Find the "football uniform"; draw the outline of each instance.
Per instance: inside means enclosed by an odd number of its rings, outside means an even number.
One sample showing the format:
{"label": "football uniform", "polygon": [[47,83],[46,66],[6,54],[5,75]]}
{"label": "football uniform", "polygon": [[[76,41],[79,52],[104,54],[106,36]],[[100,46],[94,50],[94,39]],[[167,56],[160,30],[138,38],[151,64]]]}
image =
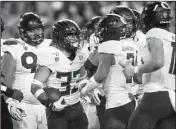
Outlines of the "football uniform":
{"label": "football uniform", "polygon": [[[132,43],[127,44],[124,42],[112,40],[110,40],[100,44],[98,47],[98,52],[101,53],[114,54],[115,64],[110,66],[110,68],[106,78],[103,82],[102,84],[105,95],[106,101],[106,110],[103,116],[102,123],[101,121],[101,126],[104,128],[125,128],[129,118],[135,107],[135,103],[134,99],[131,99],[129,95],[129,91],[127,87],[127,80],[123,72],[124,67],[129,64],[124,63],[130,58],[134,59],[135,60],[131,62],[134,63],[136,59],[133,54],[136,54],[132,51],[136,50]],[[128,54],[129,55],[131,56],[129,58]]]}
{"label": "football uniform", "polygon": [[[1,94],[1,124],[1,128],[9,128],[9,129],[13,128],[13,126],[10,114],[9,113],[8,108],[3,95],[5,94]],[[2,39],[1,40],[1,60],[3,55],[4,54],[2,50],[3,48],[3,42],[6,40]],[[1,89],[1,93],[2,93],[2,87]]]}
{"label": "football uniform", "polygon": [[82,50],[86,55],[87,59],[88,58],[90,51],[89,43],[85,43],[82,49]]}
{"label": "football uniform", "polygon": [[67,104],[72,105],[79,102],[79,94],[78,90],[72,94],[72,90],[74,90],[78,89],[77,82],[79,81],[80,77],[80,70],[84,63],[87,58],[85,54],[82,51],[78,50],[77,50],[75,59],[72,61],[65,56],[60,50],[51,46],[48,50],[43,50],[39,51],[39,64],[42,65],[47,66],[52,72],[48,79],[46,84],[48,87],[52,87],[58,89],[61,93],[69,91],[70,93],[63,95],[65,96],[65,100]]}
{"label": "football uniform", "polygon": [[[126,59],[130,59],[131,57],[132,61],[132,65],[134,66],[137,66],[141,64],[142,63],[141,61],[141,57],[139,49],[135,42],[132,38],[128,38],[121,40],[122,41],[119,41],[123,43],[122,50],[122,51],[126,53]],[[133,91],[134,92],[132,89],[132,87],[136,85],[136,84],[133,80],[133,76],[131,79],[127,79],[126,81],[127,85],[126,85],[129,92]]]}
{"label": "football uniform", "polygon": [[[149,53],[149,52],[146,48],[146,44],[147,44],[146,40],[146,36],[142,31],[138,30],[136,33],[136,36],[138,40],[136,42],[132,42],[138,47],[141,58],[141,63],[140,61],[139,65],[144,63],[145,60],[146,62],[146,57]],[[137,85],[133,88],[132,86],[132,89],[131,89],[134,94],[138,95],[139,99],[141,99],[143,95],[143,91],[144,92],[142,87],[139,86],[141,85]]]}
{"label": "football uniform", "polygon": [[[90,36],[89,41],[89,43],[87,47],[87,48],[89,47],[88,59],[87,60],[84,65],[87,72],[87,76],[90,78],[96,71],[98,66],[98,55],[97,51],[98,43],[98,38],[96,38],[94,33]],[[97,116],[99,115],[97,111],[98,110],[96,105],[91,103],[91,102],[86,104],[83,104],[83,107],[87,116],[89,122],[88,129],[96,129],[100,128],[100,118]],[[83,50],[85,50],[84,48]],[[86,97],[88,97],[87,95]]]}
{"label": "football uniform", "polygon": [[49,44],[50,40],[44,40],[41,44],[36,47],[30,45],[26,43],[20,39],[9,39],[11,40],[6,40],[3,44],[3,52],[7,52],[11,54],[13,57],[15,61],[16,65],[15,75],[14,76],[13,89],[16,89],[21,90],[22,94],[23,92],[24,97],[20,105],[24,109],[26,114],[27,114],[27,117],[24,117],[22,122],[20,122],[13,120],[14,128],[21,129],[28,129],[26,128],[37,129],[37,128],[46,129],[47,127],[46,116],[45,111],[45,107],[35,98],[31,92],[31,86],[36,68],[37,68],[38,53],[39,49],[44,48],[45,48],[50,45]]}
{"label": "football uniform", "polygon": [[3,43],[5,40],[6,39],[1,39],[1,59],[2,57],[4,53],[3,54],[3,50],[4,46],[3,48]]}
{"label": "football uniform", "polygon": [[[134,49],[133,44],[129,43],[130,44],[123,42],[116,41],[110,40],[112,41],[107,41],[99,45],[98,50],[99,53],[102,53],[113,54],[115,58],[115,64],[113,65],[111,65],[109,72],[106,79],[105,79],[103,83],[102,83],[105,94],[106,100],[106,109],[118,107],[126,104],[130,102],[131,100],[128,95],[128,90],[126,87],[126,78],[123,72],[123,66],[120,64],[119,63],[128,58],[128,53],[126,52],[129,52],[129,54],[133,59],[134,57],[134,64],[136,59],[136,57],[132,55],[135,54],[136,54],[135,48]],[[119,98],[121,99],[116,99]],[[133,53],[134,51],[135,53]]]}
{"label": "football uniform", "polygon": [[[130,120],[129,121],[128,128],[132,129],[135,128],[151,128],[155,126],[159,126],[163,124],[164,126],[164,121],[168,121],[168,123],[165,123],[166,128],[170,127],[171,125],[175,125],[175,121],[169,120],[175,117],[175,111],[174,113],[175,107],[175,62],[176,57],[175,44],[175,34],[174,34],[163,29],[157,28],[153,28],[146,33],[146,41],[151,40],[152,40],[152,38],[158,39],[163,42],[164,56],[164,66],[161,68],[153,72],[148,73],[144,73],[142,79],[142,83],[139,87],[139,91],[138,92],[142,91],[144,93],[142,98],[139,103],[136,109],[131,116]],[[143,51],[142,59],[143,57],[144,64],[148,62],[149,61],[151,57],[150,52],[148,48],[148,42],[146,42],[146,43],[140,50]],[[137,124],[136,121],[143,124]],[[155,123],[158,122],[158,124]]]}
{"label": "football uniform", "polygon": [[71,60],[67,58],[67,56],[58,49],[52,46],[50,46],[47,50],[43,50],[39,51],[39,64],[43,66],[45,66],[51,70],[51,73],[47,80],[46,85],[47,87],[51,87],[54,88],[60,92],[61,96],[64,96],[64,99],[68,106],[64,108],[64,110],[57,112],[51,111],[53,110],[48,110],[47,114],[51,117],[48,118],[48,128],[55,129],[55,128],[59,129],[68,128],[68,126],[72,126],[72,128],[77,128],[74,126],[76,126],[81,129],[83,129],[87,128],[88,122],[86,115],[81,104],[80,103],[80,94],[78,90],[78,82],[81,78],[81,74],[80,71],[86,59],[87,59],[85,54],[80,50],[77,50],[75,58],[71,62]]}
{"label": "football uniform", "polygon": [[90,37],[89,41],[90,47],[90,51],[94,51],[98,46],[99,44],[99,40],[95,35],[95,33],[93,33]]}
{"label": "football uniform", "polygon": [[[144,92],[150,92],[165,91],[169,91],[169,94],[171,102],[175,110],[175,91],[174,93],[175,87],[175,81],[176,69],[175,65],[176,55],[176,49],[175,34],[172,33],[162,29],[156,28],[154,28],[147,32],[146,37],[147,40],[151,38],[156,38],[160,39],[163,43],[164,53],[164,66],[158,70],[154,72],[148,73],[143,74],[143,84],[141,87],[143,88]],[[146,53],[144,63],[148,61],[150,59],[150,55]],[[146,49],[149,51],[147,48]]]}
{"label": "football uniform", "polygon": [[[147,73],[143,74],[143,79],[144,91],[147,92],[154,92],[162,90],[166,90],[166,88],[170,89],[175,90],[175,62],[176,56],[175,43],[175,34],[172,33],[162,29],[157,28],[153,28],[155,29],[151,29],[148,33],[147,31],[146,38],[147,40],[151,38],[156,38],[160,39],[163,43],[164,53],[164,66],[160,69],[156,71],[151,73]],[[145,64],[150,58],[150,56],[149,51],[146,44],[145,50],[148,51],[145,55],[144,62]]]}

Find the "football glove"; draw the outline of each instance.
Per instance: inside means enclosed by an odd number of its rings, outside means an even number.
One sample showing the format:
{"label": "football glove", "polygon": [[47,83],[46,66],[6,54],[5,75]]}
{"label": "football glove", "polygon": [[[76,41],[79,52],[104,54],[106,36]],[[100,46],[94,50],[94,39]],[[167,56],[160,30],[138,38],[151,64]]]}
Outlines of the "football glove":
{"label": "football glove", "polygon": [[21,121],[24,119],[22,118],[28,116],[26,115],[24,110],[20,107],[19,102],[19,101],[14,100],[11,98],[10,98],[6,100],[6,102],[8,105],[8,110],[11,116],[14,120]]}
{"label": "football glove", "polygon": [[93,102],[96,106],[100,105],[101,101],[99,97],[99,95],[104,96],[105,95],[103,90],[99,89],[94,89],[92,92],[92,99],[91,97],[92,104]]}
{"label": "football glove", "polygon": [[66,107],[69,105],[65,102],[64,97],[63,95],[59,100],[53,103],[51,103],[50,108],[54,111],[61,111]]}

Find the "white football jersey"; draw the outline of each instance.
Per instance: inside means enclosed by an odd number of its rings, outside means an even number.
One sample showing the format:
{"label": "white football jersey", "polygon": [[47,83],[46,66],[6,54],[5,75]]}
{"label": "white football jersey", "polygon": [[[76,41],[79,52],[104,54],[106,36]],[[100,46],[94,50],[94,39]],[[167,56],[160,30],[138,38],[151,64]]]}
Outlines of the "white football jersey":
{"label": "white football jersey", "polygon": [[31,92],[31,84],[33,80],[34,74],[35,71],[37,67],[37,63],[38,57],[37,58],[38,52],[38,50],[42,48],[42,49],[44,48],[48,49],[45,47],[49,46],[50,40],[44,40],[41,44],[36,47],[30,45],[24,42],[23,40],[19,39],[8,39],[10,40],[6,40],[3,45],[3,52],[10,52],[13,57],[16,63],[16,68],[15,72],[13,85],[13,89],[18,89],[22,91],[24,96],[23,100],[22,101],[33,104],[40,104],[40,102],[35,98]]}
{"label": "white football jersey", "polygon": [[[76,56],[74,60],[72,61],[65,56],[60,50],[54,47],[50,46],[47,50],[40,51],[39,54],[39,64],[42,65],[47,66],[52,72],[48,79],[46,84],[48,87],[52,87],[58,89],[62,92],[62,91],[66,91],[71,89],[78,88],[78,84],[77,83],[81,76],[80,75],[80,70],[86,60],[87,59],[85,54],[80,50],[77,50]],[[70,105],[77,103],[79,100],[79,93],[78,91],[74,93],[69,95],[67,95],[65,96],[65,100],[67,104],[72,104]]]}
{"label": "white football jersey", "polygon": [[96,48],[97,46],[98,48],[99,42],[99,38],[96,37],[94,32],[90,37],[89,41],[90,51],[94,51]]}
{"label": "white football jersey", "polygon": [[[153,28],[147,32],[146,37],[147,40],[152,38],[156,38],[161,40],[163,42],[164,54],[164,66],[160,69],[154,72],[148,73],[143,74],[143,83],[144,87],[143,87],[145,92],[151,92],[162,91],[168,89],[174,89],[175,91],[175,83],[176,67],[175,69],[176,61],[176,47],[175,38],[175,34],[174,34],[163,29],[155,28]],[[150,54],[148,49],[146,45],[146,51],[148,51],[146,54],[144,62],[145,64],[149,59],[150,61]]]}
{"label": "white football jersey", "polygon": [[[137,66],[142,64],[140,52],[138,46],[136,44],[137,40],[136,42],[131,38],[127,38],[120,41],[121,42],[123,43],[123,49],[122,51],[126,53],[127,57],[127,59],[131,59],[130,58],[132,59],[132,64],[133,66]],[[126,81],[128,85],[127,86],[127,87],[130,91],[132,85],[133,87],[135,84],[133,80],[133,78],[129,79],[126,80],[128,81]]]}
{"label": "white football jersey", "polygon": [[3,48],[3,43],[5,40],[6,39],[1,39],[1,59],[4,54],[3,50],[4,46]]}
{"label": "white football jersey", "polygon": [[87,59],[90,53],[89,47],[89,43],[87,43],[85,44],[84,45],[82,49],[82,52],[85,53]]}
{"label": "white football jersey", "polygon": [[101,53],[113,54],[115,58],[115,64],[111,66],[108,74],[107,77],[102,84],[106,99],[106,107],[107,109],[110,108],[118,107],[123,105],[126,104],[131,101],[128,94],[129,93],[127,88],[126,87],[126,78],[123,72],[123,66],[119,63],[121,62],[127,58],[128,58],[128,56],[127,51],[133,55],[133,53],[134,49],[132,44],[130,43],[129,45],[122,42],[111,40],[112,41],[108,41],[101,43],[98,47],[98,52]]}
{"label": "white football jersey", "polygon": [[143,61],[144,59],[145,61],[145,57],[146,53],[147,53],[149,52],[145,50],[147,49],[145,49],[147,43],[146,42],[146,35],[142,32],[139,30],[136,32],[136,38],[139,40],[132,42],[138,47],[140,55]]}

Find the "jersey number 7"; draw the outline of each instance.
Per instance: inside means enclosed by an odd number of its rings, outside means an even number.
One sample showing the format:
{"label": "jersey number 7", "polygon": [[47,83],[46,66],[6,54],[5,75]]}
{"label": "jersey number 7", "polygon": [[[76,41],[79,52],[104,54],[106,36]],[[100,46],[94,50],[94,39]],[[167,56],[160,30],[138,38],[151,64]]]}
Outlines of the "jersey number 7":
{"label": "jersey number 7", "polygon": [[173,47],[171,59],[169,70],[169,74],[171,74],[176,75],[176,66],[175,68],[176,62],[176,43],[172,42],[171,45]]}

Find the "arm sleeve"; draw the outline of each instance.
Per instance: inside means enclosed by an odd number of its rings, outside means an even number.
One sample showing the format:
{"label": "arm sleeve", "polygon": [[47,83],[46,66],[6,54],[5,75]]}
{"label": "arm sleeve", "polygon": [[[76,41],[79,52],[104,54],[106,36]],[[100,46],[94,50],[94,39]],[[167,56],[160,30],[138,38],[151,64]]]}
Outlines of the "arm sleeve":
{"label": "arm sleeve", "polygon": [[16,40],[6,40],[4,43],[3,41],[2,52],[6,53],[7,52],[11,54],[13,57],[15,61],[16,59],[18,49],[19,51],[18,45],[18,41]]}

